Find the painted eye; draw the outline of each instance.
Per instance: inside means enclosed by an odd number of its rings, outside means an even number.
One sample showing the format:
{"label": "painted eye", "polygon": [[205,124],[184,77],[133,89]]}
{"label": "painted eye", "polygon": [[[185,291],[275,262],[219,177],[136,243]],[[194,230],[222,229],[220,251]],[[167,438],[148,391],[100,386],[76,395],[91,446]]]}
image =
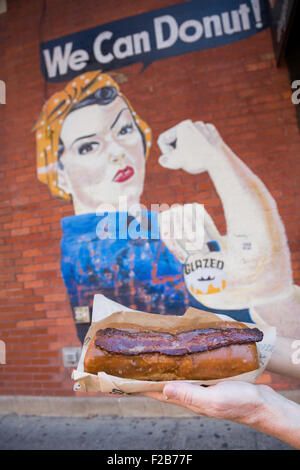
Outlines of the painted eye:
{"label": "painted eye", "polygon": [[128,125],[124,125],[119,132],[118,135],[122,135],[123,136],[132,132],[133,130],[133,125],[131,124],[126,124]]}
{"label": "painted eye", "polygon": [[78,149],[78,153],[81,155],[85,155],[85,154],[93,152],[99,148],[100,144],[97,142],[89,142],[82,144]]}

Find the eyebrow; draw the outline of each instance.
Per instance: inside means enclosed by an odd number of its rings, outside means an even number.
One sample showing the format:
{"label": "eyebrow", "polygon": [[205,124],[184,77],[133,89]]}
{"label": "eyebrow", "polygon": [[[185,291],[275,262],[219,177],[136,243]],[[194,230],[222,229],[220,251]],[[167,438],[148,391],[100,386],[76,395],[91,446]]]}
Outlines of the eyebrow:
{"label": "eyebrow", "polygon": [[[129,110],[129,108],[125,107],[127,108],[123,108],[118,114],[112,125],[111,124],[110,129],[112,129],[114,127],[118,120],[122,112],[126,110]],[[73,144],[79,140],[87,138],[96,136],[96,134],[92,134],[90,135],[82,136],[77,138],[72,142],[71,146],[73,146]]]}
{"label": "eyebrow", "polygon": [[97,134],[90,134],[92,135],[88,135],[79,137],[72,142],[71,146],[77,141],[83,139],[91,137],[93,137]]}
{"label": "eyebrow", "polygon": [[112,125],[111,124],[110,129],[112,129],[114,127],[118,120],[122,112],[126,110],[130,110],[129,109],[128,107],[124,108],[118,113],[118,114]]}

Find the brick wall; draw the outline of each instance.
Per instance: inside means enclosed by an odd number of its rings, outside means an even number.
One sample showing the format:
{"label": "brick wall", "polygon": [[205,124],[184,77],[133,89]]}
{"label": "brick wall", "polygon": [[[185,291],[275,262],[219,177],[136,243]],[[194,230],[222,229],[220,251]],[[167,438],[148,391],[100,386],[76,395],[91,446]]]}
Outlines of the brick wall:
{"label": "brick wall", "polygon": [[[7,83],[7,105],[0,105],[1,168],[0,177],[0,338],[7,343],[7,364],[0,367],[1,394],[45,394],[68,395],[73,394],[69,371],[62,366],[61,348],[65,346],[79,346],[65,288],[60,274],[60,258],[61,218],[73,214],[72,205],[52,198],[47,187],[37,181],[35,139],[31,130],[46,98],[62,88],[62,84],[45,84],[40,70],[39,43],[95,26],[148,11],[150,7],[146,0],[114,0],[105,4],[105,9],[98,0],[48,0],[44,21],[40,24],[43,3],[39,0],[9,0],[7,13],[0,16],[0,78]],[[287,232],[292,259],[295,284],[300,284],[299,193],[298,189],[300,141],[286,67],[276,68],[272,48],[270,32],[266,30],[249,39],[216,49],[201,51],[153,63],[140,75],[141,63],[120,70],[129,80],[122,85],[122,92],[128,97],[135,108],[151,127],[155,141],[161,132],[186,118],[214,123],[228,144],[262,180],[275,198]],[[147,175],[142,202],[148,205],[152,203],[201,202],[211,214],[223,234],[225,230],[225,223],[220,201],[207,174],[191,176],[179,170],[171,174],[158,165],[159,150],[155,142],[147,166]],[[300,388],[299,383],[266,372],[259,381],[269,383],[276,389]],[[151,10],[183,2],[171,0],[152,0]]]}

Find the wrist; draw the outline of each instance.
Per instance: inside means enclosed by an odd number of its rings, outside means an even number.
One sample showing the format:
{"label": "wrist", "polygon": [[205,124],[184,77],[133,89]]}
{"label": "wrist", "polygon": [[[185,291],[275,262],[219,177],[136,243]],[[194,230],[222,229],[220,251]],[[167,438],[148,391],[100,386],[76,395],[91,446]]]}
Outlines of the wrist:
{"label": "wrist", "polygon": [[251,408],[247,415],[246,413],[240,421],[241,423],[259,430],[266,422],[270,417],[272,413],[272,408],[270,405],[270,393],[275,393],[270,387],[263,385],[253,385],[253,389],[254,395],[252,398]]}
{"label": "wrist", "polygon": [[275,412],[278,412],[277,399],[277,394],[270,386],[263,385],[256,386],[258,394],[259,400],[259,404],[257,412],[253,424],[257,429],[261,429],[264,426],[268,425],[268,423],[273,421]]}
{"label": "wrist", "polygon": [[257,412],[245,420],[243,423],[258,430],[259,431],[270,435],[282,440],[295,447],[300,449],[300,412],[299,405],[285,398],[268,386],[262,385],[257,385],[256,387],[258,395]]}

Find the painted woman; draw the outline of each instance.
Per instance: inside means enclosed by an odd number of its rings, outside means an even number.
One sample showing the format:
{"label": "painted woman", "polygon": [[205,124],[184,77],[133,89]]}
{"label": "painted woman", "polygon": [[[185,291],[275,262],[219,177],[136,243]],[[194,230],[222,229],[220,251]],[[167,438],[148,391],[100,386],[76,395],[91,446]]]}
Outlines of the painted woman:
{"label": "painted woman", "polygon": [[[63,231],[61,269],[74,315],[78,306],[91,308],[94,294],[101,293],[131,308],[163,314],[183,314],[188,304],[218,312],[225,312],[237,320],[250,321],[265,317],[273,324],[288,324],[290,305],[298,306],[298,287],[293,285],[289,254],[285,233],[275,202],[262,182],[226,145],[213,125],[200,122],[183,121],[160,136],[158,142],[163,155],[159,159],[160,165],[171,170],[182,169],[188,173],[197,174],[207,171],[213,182],[222,202],[227,225],[227,236],[221,236],[208,212],[204,212],[204,243],[191,245],[185,235],[180,239],[167,231],[164,222],[168,216],[175,226],[179,207],[161,213],[142,210],[137,218],[132,207],[139,207],[144,184],[146,163],[151,145],[151,131],[148,125],[140,118],[120,91],[118,84],[109,76],[98,71],[83,74],[68,83],[64,90],[55,94],[47,101],[35,126],[37,146],[38,178],[48,185],[53,196],[72,201],[75,215],[62,220]],[[184,274],[184,264],[200,267],[192,277]],[[89,324],[76,323],[79,337],[82,341]],[[113,213],[115,222],[114,235],[109,237],[109,222]],[[128,211],[120,211],[120,200],[126,198]],[[275,302],[277,306],[274,313],[270,306]]]}

